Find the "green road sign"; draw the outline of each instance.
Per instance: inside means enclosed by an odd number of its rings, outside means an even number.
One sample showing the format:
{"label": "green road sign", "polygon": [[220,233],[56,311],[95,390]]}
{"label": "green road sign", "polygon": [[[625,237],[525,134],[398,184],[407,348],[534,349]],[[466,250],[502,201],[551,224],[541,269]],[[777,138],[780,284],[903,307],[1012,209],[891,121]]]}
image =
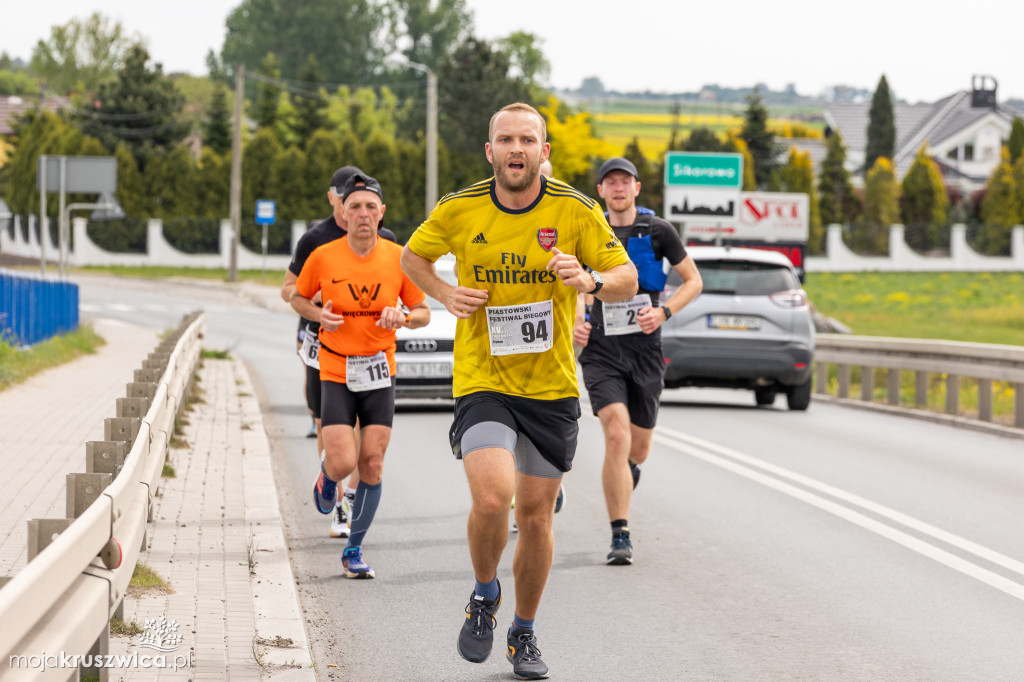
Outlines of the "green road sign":
{"label": "green road sign", "polygon": [[665,171],[665,186],[695,186],[724,189],[741,189],[743,178],[743,158],[741,154],[729,153],[708,153],[668,152],[666,156]]}

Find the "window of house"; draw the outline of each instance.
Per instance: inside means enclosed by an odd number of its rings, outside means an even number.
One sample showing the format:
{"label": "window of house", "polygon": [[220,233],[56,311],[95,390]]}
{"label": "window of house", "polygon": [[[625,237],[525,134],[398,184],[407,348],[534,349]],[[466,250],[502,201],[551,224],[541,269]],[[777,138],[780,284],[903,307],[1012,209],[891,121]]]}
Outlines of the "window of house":
{"label": "window of house", "polygon": [[964,153],[963,160],[968,161],[974,161],[974,142],[964,143]]}
{"label": "window of house", "polygon": [[958,156],[959,148],[955,147],[946,152],[946,157],[953,160],[957,160]]}

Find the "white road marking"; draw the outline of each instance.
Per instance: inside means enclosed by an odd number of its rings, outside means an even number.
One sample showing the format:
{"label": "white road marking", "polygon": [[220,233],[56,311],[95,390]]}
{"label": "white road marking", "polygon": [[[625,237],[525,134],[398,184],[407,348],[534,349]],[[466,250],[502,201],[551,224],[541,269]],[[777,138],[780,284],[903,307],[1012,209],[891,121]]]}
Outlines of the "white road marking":
{"label": "white road marking", "polygon": [[[748,455],[660,426],[655,429],[653,439],[662,444],[788,495],[877,534],[1018,599],[1024,601],[1024,586],[925,541],[830,500],[780,480],[788,479],[889,519],[1024,576],[1024,563],[871,501]],[[774,478],[751,467],[770,473],[780,478]]]}

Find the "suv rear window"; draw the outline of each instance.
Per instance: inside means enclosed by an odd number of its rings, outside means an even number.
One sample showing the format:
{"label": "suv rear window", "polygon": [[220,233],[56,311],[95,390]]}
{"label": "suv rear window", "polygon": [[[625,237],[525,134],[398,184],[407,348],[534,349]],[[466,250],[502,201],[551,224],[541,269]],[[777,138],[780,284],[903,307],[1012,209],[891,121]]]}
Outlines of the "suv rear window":
{"label": "suv rear window", "polygon": [[[703,260],[695,261],[703,281],[703,293],[710,294],[753,295],[768,295],[776,292],[800,288],[799,281],[790,269],[776,264],[733,260]],[[671,269],[667,285],[678,287],[681,283],[678,273]]]}

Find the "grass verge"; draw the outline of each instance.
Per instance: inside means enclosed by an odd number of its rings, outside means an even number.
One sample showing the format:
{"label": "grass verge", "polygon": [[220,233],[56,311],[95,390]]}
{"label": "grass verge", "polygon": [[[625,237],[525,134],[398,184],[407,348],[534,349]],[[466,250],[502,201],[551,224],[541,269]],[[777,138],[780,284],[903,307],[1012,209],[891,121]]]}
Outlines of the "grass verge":
{"label": "grass verge", "polygon": [[32,376],[50,368],[66,363],[83,355],[95,353],[97,349],[107,342],[88,325],[82,325],[76,331],[56,336],[27,348],[21,348],[12,344],[6,340],[0,340],[0,391],[26,380]]}

